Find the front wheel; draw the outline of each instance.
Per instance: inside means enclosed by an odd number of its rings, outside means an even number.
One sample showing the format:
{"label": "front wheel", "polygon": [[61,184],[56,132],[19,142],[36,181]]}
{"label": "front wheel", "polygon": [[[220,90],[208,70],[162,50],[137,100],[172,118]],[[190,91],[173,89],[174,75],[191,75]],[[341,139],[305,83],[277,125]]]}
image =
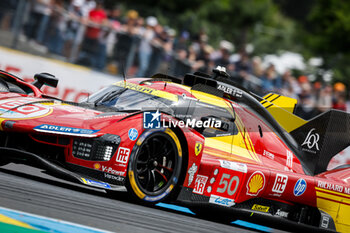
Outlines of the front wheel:
{"label": "front wheel", "polygon": [[128,190],[136,199],[146,203],[156,203],[168,198],[173,194],[180,177],[183,160],[182,150],[180,142],[177,136],[171,129],[167,128],[168,129],[154,130],[150,130],[141,135],[134,147],[130,158],[126,185]]}

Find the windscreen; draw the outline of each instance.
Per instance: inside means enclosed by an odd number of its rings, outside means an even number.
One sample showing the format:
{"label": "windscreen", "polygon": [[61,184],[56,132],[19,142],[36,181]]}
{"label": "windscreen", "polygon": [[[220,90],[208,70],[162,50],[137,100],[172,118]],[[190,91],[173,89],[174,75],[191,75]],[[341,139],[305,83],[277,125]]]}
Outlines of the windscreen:
{"label": "windscreen", "polygon": [[103,89],[89,97],[85,102],[93,103],[97,106],[104,106],[114,108],[118,110],[145,110],[164,109],[168,109],[172,107],[175,103],[173,101],[166,99],[153,95],[141,92],[118,86],[113,85]]}

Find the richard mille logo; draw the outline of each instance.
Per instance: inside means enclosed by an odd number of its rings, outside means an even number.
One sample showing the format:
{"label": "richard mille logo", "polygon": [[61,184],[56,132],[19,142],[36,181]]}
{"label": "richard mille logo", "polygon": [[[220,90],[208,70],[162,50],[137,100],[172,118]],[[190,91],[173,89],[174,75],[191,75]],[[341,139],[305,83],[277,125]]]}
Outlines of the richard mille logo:
{"label": "richard mille logo", "polygon": [[[319,150],[319,147],[318,142],[320,137],[318,133],[314,133],[312,132],[316,129],[314,128],[313,127],[308,133],[304,141],[301,146],[302,146],[306,145],[310,150],[314,148],[314,146],[316,150]],[[314,151],[312,151],[306,150],[313,153],[317,153]]]}

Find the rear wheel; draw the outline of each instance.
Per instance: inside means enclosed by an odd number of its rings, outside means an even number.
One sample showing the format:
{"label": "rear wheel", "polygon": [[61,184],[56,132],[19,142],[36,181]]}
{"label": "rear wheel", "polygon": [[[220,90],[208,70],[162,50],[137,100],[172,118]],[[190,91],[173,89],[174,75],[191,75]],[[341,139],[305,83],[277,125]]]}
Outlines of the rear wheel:
{"label": "rear wheel", "polygon": [[168,128],[164,130],[151,130],[144,133],[137,142],[130,158],[126,185],[128,189],[136,199],[146,203],[153,203],[158,202],[170,197],[173,193],[180,176],[183,159],[181,145],[179,139],[173,131]]}

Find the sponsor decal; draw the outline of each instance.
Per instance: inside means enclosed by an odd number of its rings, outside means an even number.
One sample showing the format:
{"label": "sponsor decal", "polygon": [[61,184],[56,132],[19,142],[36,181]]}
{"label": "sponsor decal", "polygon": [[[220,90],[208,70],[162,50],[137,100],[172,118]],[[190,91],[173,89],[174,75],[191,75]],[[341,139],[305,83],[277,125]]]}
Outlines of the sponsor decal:
{"label": "sponsor decal", "polygon": [[115,175],[125,176],[125,172],[123,171],[119,171],[115,170],[111,167],[105,166],[102,165],[101,170],[104,172],[109,173]]}
{"label": "sponsor decal", "polygon": [[162,121],[163,124],[162,125],[166,128],[173,128],[178,127],[182,128],[186,127],[195,128],[221,128],[222,122],[213,118],[210,118],[206,120],[202,121],[203,120],[191,119],[189,118],[184,121],[185,120],[179,120],[175,121],[171,119],[166,120],[165,117]]}
{"label": "sponsor decal", "polygon": [[272,190],[274,193],[281,194],[284,192],[288,181],[288,177],[287,175],[279,174],[277,172],[274,184]]}
{"label": "sponsor decal", "polygon": [[32,99],[23,99],[19,100],[13,99],[9,99],[5,100],[1,100],[0,103],[0,115],[2,118],[11,119],[29,119],[41,117],[45,116],[52,112],[52,110],[49,106],[36,103],[30,104],[32,102],[38,100]]}
{"label": "sponsor decal", "polygon": [[281,210],[279,208],[275,214],[276,215],[280,216],[281,217],[288,218],[289,213]]}
{"label": "sponsor decal", "polygon": [[209,201],[209,203],[211,203],[223,206],[230,207],[234,205],[235,205],[235,204],[234,200],[227,198],[222,197],[214,195],[211,195]]}
{"label": "sponsor decal", "polygon": [[95,136],[91,134],[93,134],[101,130],[97,130],[85,129],[77,128],[61,126],[45,124],[43,124],[35,127],[34,126],[34,130],[41,132],[53,133],[60,134],[70,135],[85,136]]}
{"label": "sponsor decal", "polygon": [[104,173],[104,177],[108,179],[114,180],[115,181],[122,182],[126,179],[125,178],[120,176],[116,176],[106,173]]}
{"label": "sponsor decal", "polygon": [[305,191],[307,187],[307,184],[305,180],[301,178],[296,182],[296,183],[294,187],[293,194],[294,192],[294,196],[301,196]]}
{"label": "sponsor decal", "polygon": [[269,211],[270,207],[266,206],[258,205],[259,204],[255,204],[252,206],[252,210],[254,210],[267,213]]}
{"label": "sponsor decal", "polygon": [[206,183],[208,179],[208,177],[206,176],[201,175],[197,175],[195,183],[195,187],[194,188],[193,193],[202,194],[203,194]]}
{"label": "sponsor decal", "polygon": [[135,141],[136,140],[138,136],[138,132],[135,128],[131,128],[130,130],[129,128],[128,134],[129,138],[131,141]]}
{"label": "sponsor decal", "polygon": [[189,176],[188,181],[188,186],[191,185],[192,181],[193,181],[194,175],[197,171],[198,167],[194,162],[191,167],[188,171]]}
{"label": "sponsor decal", "polygon": [[201,153],[203,145],[201,142],[196,142],[195,147],[195,155],[197,156]]}
{"label": "sponsor decal", "polygon": [[160,128],[161,126],[161,113],[160,115],[159,110],[155,111],[157,112],[144,112],[143,115],[143,126],[145,129],[149,129]]}
{"label": "sponsor decal", "polygon": [[[100,163],[94,163],[93,165],[94,169],[99,170],[101,170],[103,172],[108,173],[119,176],[125,176],[125,172],[123,171],[119,171],[115,170],[111,167],[102,165],[102,167]],[[106,175],[105,176],[106,178]]]}
{"label": "sponsor decal", "polygon": [[127,82],[123,81],[119,81],[121,82],[114,83],[114,85],[140,92],[144,93],[149,94],[163,98],[165,98],[172,101],[178,101],[178,96],[174,94],[167,92],[150,88],[149,88],[145,86],[141,86],[137,84]]}
{"label": "sponsor decal", "polygon": [[257,196],[261,190],[265,187],[265,177],[263,173],[259,171],[257,171],[253,173],[248,180],[247,187],[247,193],[245,194],[252,196]]}
{"label": "sponsor decal", "polygon": [[293,157],[294,157],[292,152],[288,150],[287,149],[287,154],[286,167],[290,170],[294,169],[293,168]]}
{"label": "sponsor decal", "polygon": [[329,227],[329,223],[330,219],[328,216],[322,215],[321,226],[323,228],[328,228]]}
{"label": "sponsor decal", "polygon": [[324,181],[317,181],[317,187],[333,191],[341,193],[350,194],[350,188],[345,187],[341,185],[334,184]]}
{"label": "sponsor decal", "polygon": [[123,147],[119,147],[118,150],[116,160],[116,162],[123,163],[121,164],[126,164],[129,158],[130,153],[130,149],[128,148]]}
{"label": "sponsor decal", "polygon": [[315,150],[319,151],[319,147],[318,142],[320,138],[319,134],[318,133],[314,133],[315,128],[312,128],[308,133],[304,141],[301,146],[307,146],[308,149],[304,148],[302,149],[305,151],[316,154],[316,151],[313,149],[317,149]]}
{"label": "sponsor decal", "polygon": [[84,178],[81,177],[81,179],[83,182],[85,184],[96,187],[108,189],[111,189],[111,187],[108,183],[92,180]]}
{"label": "sponsor decal", "polygon": [[238,171],[243,173],[247,173],[247,165],[243,163],[239,163],[225,160],[219,160],[221,165],[221,167],[236,171]]}
{"label": "sponsor decal", "polygon": [[274,154],[268,151],[264,150],[263,155],[271,159],[272,160],[274,160],[274,156],[275,158]]}
{"label": "sponsor decal", "polygon": [[239,98],[242,97],[243,93],[241,90],[235,88],[231,88],[221,84],[216,88],[223,91],[228,94]]}

